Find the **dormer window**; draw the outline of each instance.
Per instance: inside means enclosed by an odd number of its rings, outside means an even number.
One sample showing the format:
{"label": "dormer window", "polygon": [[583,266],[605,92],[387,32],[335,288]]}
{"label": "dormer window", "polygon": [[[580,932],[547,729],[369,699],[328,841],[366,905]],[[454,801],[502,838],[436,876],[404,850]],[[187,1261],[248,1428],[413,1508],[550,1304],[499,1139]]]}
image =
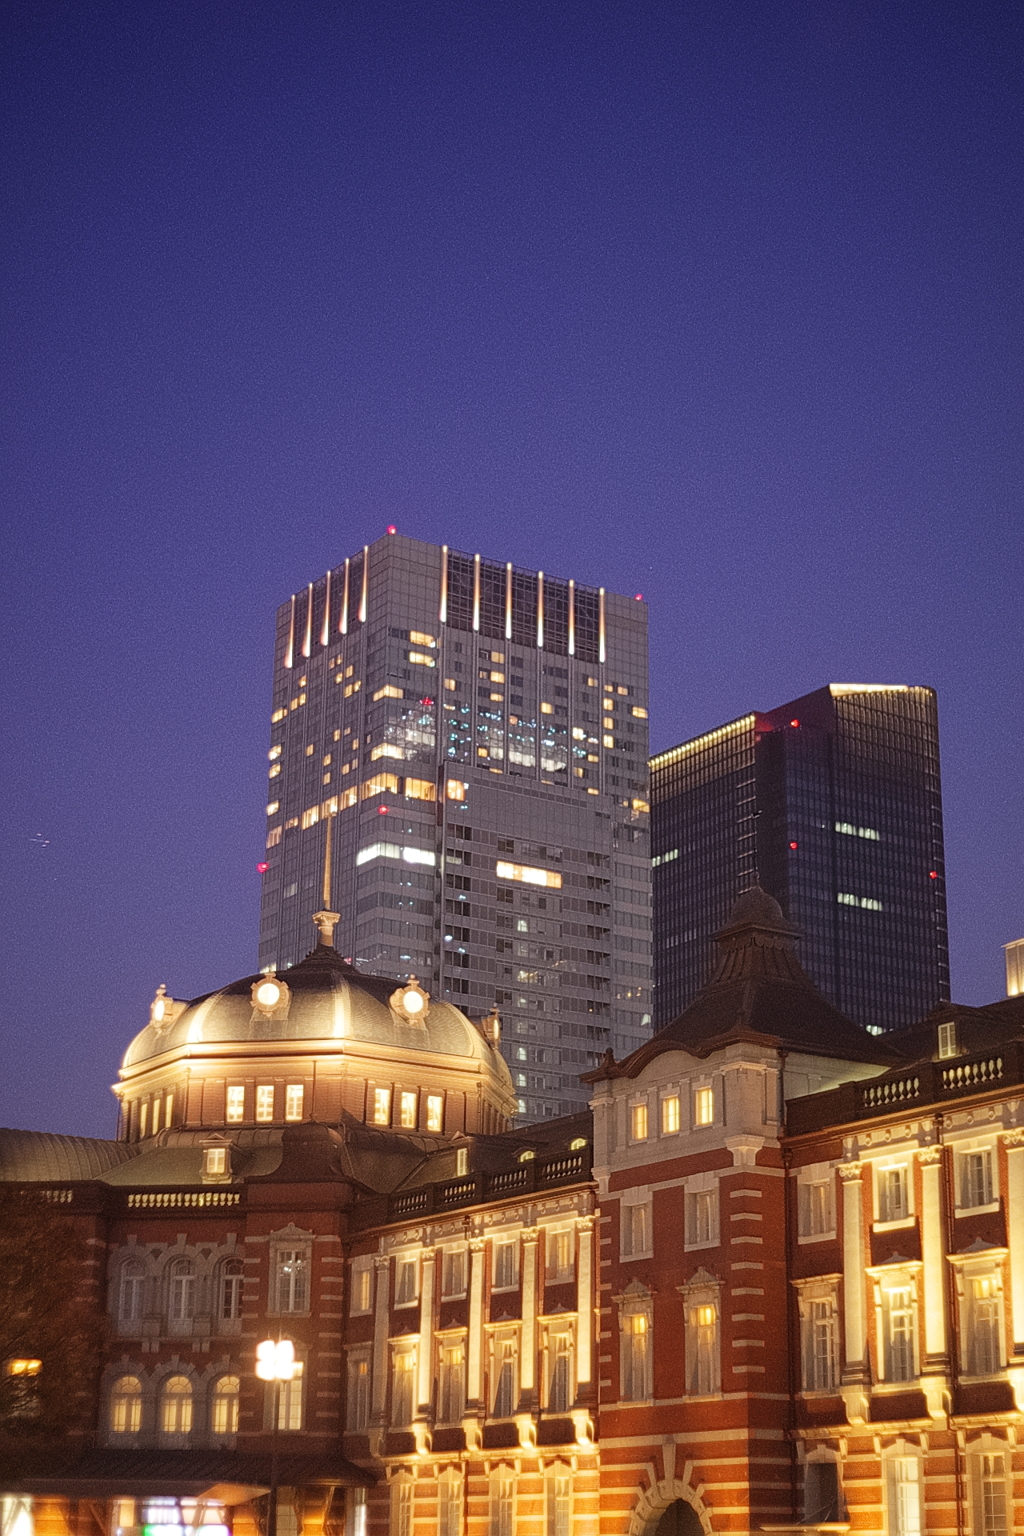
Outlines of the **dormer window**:
{"label": "dormer window", "polygon": [[959,1052],[957,1040],[956,1022],[946,1022],[938,1026],[937,1036],[938,1054],[938,1059],[947,1059],[957,1056]]}

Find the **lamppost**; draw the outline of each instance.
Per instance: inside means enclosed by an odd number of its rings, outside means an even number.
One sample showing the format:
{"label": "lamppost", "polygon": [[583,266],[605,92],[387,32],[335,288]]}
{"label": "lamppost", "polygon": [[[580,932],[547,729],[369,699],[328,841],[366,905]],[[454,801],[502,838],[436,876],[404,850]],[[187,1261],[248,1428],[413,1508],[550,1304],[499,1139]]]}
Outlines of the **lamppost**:
{"label": "lamppost", "polygon": [[294,1347],[291,1341],[267,1339],[257,1346],[256,1357],[256,1374],[259,1379],[275,1383],[273,1398],[271,1476],[267,1525],[267,1536],[276,1536],[277,1524],[279,1423],[281,1402],[281,1383],[293,1380],[295,1363]]}

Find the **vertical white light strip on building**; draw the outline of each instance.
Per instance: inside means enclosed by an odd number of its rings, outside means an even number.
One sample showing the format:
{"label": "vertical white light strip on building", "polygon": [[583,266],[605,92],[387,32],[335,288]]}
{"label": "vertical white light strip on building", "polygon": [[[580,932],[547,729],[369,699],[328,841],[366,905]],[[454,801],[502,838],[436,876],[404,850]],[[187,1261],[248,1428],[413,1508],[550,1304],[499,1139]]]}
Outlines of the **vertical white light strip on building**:
{"label": "vertical white light strip on building", "polygon": [[307,589],[307,607],[302,654],[304,658],[309,658],[311,654],[312,636],[313,588],[313,584],[309,583]]}
{"label": "vertical white light strip on building", "polygon": [[364,546],[364,556],[359,613],[359,621],[365,624],[367,615],[368,571],[368,546]]}
{"label": "vertical white light strip on building", "polygon": [[599,663],[603,664],[606,659],[605,626],[605,590],[602,586],[599,590]]}
{"label": "vertical white light strip on building", "polygon": [[537,648],[543,648],[544,640],[544,571],[538,571],[537,588]]}
{"label": "vertical white light strip on building", "polygon": [[508,562],[506,566],[505,599],[505,639],[511,641],[513,632],[512,627],[512,563]]}
{"label": "vertical white light strip on building", "polygon": [[339,621],[339,633],[345,636],[348,632],[349,606],[350,576],[350,560],[346,558],[344,566],[343,596]]}
{"label": "vertical white light strip on building", "polygon": [[325,604],[320,641],[321,645],[326,647],[329,643],[330,631],[331,586],[331,573],[329,569],[326,574]]}
{"label": "vertical white light strip on building", "polygon": [[292,669],[294,662],[295,622],[296,600],[293,594],[291,600],[289,635],[283,664],[286,669]]}
{"label": "vertical white light strip on building", "polygon": [[572,657],[575,653],[575,582],[571,578],[568,583],[568,654]]}
{"label": "vertical white light strip on building", "polygon": [[448,591],[448,545],[442,545],[442,552],[439,621],[442,625],[447,623]]}
{"label": "vertical white light strip on building", "polygon": [[474,558],[473,591],[473,609],[472,626],[475,633],[480,631],[480,555],[475,553]]}

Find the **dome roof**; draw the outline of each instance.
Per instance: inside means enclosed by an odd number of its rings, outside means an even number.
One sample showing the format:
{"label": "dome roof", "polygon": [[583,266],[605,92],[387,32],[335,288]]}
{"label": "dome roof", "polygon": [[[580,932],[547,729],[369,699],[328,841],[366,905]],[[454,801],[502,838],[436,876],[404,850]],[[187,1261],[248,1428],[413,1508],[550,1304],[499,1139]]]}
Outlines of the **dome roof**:
{"label": "dome roof", "polygon": [[122,1069],[135,1069],[166,1054],[197,1045],[291,1042],[357,1042],[386,1054],[395,1049],[471,1059],[489,1075],[506,1095],[512,1092],[511,1077],[499,1051],[459,1009],[449,1002],[430,1000],[423,1020],[406,1018],[389,1005],[393,995],[405,985],[392,978],[364,975],[345,961],[334,948],[320,944],[304,960],[277,977],[287,990],[286,1005],[268,1013],[254,1005],[253,987],[270,979],[261,973],[250,975],[182,1005],[169,999],[164,1021],[154,1018],[132,1041],[123,1059]]}
{"label": "dome roof", "polygon": [[757,884],[741,893],[733,906],[725,931],[742,926],[764,927],[789,933],[796,933],[785,918],[781,907],[777,900]]}

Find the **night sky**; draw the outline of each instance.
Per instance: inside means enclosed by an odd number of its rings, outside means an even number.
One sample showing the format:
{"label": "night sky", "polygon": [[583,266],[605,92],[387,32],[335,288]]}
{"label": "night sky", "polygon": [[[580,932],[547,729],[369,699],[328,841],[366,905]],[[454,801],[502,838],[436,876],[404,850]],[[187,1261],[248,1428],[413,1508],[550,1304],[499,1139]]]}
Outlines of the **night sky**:
{"label": "night sky", "polygon": [[159,982],[186,998],[255,969],[274,608],[292,592],[395,522],[402,533],[647,597],[652,621],[652,748],[834,681],[930,683],[939,690],[954,997],[980,1003],[1003,995],[1002,944],[1024,934],[1021,651],[1022,15],[1019,5],[867,0],[622,0],[143,5],[12,0],[2,43],[4,576],[1,1124],[109,1136],[115,1124],[109,1084]]}

